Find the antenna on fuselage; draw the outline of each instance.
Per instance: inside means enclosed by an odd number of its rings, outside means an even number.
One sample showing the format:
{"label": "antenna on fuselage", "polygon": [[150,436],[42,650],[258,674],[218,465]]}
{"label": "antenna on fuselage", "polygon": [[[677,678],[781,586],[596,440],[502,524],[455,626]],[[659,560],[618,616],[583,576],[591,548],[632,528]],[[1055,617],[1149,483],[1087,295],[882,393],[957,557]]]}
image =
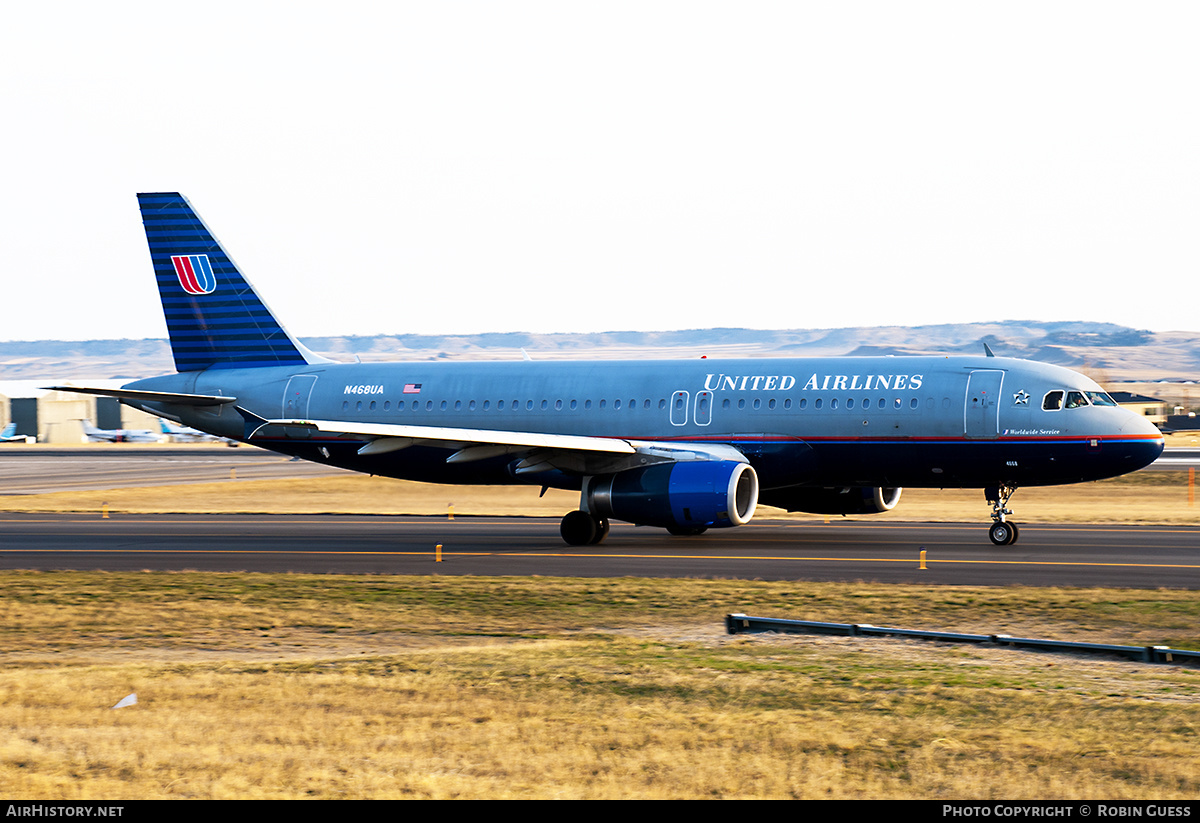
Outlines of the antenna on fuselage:
{"label": "antenna on fuselage", "polygon": [[990,357],[995,357],[993,352],[985,341],[982,341],[985,353],[985,356]]}

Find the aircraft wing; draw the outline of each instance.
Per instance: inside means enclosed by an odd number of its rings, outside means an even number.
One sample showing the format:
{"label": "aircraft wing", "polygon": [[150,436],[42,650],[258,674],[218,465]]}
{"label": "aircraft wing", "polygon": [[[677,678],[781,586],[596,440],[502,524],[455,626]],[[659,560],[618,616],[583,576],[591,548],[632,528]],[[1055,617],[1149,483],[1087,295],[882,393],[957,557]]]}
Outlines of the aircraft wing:
{"label": "aircraft wing", "polygon": [[745,456],[731,446],[721,444],[671,443],[593,436],[514,431],[337,421],[271,420],[256,418],[247,427],[248,438],[252,444],[255,436],[270,434],[269,428],[304,428],[327,435],[367,441],[357,452],[361,455],[381,454],[417,445],[448,449],[448,463],[463,463],[510,454],[524,456],[515,470],[518,475],[553,469],[584,474],[609,473],[656,463],[692,460],[728,460],[747,463]]}

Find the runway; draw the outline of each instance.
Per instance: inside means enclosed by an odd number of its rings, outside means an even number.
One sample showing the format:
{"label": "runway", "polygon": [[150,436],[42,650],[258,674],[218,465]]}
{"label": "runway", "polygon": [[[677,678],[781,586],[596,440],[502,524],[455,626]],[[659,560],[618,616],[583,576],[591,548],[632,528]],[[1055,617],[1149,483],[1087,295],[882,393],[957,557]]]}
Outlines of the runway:
{"label": "runway", "polygon": [[[1127,588],[1200,588],[1200,528],[1161,526],[1081,526],[1022,525],[1019,544],[1002,549],[989,544],[983,524],[962,524],[756,521],[744,527],[687,538],[671,537],[661,530],[615,523],[608,539],[600,547],[572,548],[561,543],[557,519],[356,516],[184,515],[68,515],[0,515],[0,569],[196,570],[305,573],[689,577],[965,585],[1103,586]],[[435,562],[435,545],[442,544],[442,562]],[[926,552],[925,569],[919,561],[922,547]]]}

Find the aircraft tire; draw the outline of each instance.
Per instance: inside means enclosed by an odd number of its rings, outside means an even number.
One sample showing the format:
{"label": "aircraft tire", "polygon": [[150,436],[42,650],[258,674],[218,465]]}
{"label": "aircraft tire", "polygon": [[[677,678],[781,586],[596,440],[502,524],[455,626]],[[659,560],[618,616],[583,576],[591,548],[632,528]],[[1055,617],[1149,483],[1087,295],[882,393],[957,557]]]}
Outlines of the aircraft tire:
{"label": "aircraft tire", "polygon": [[597,520],[587,512],[576,510],[569,513],[563,517],[560,526],[560,533],[563,539],[568,545],[577,546],[589,545],[598,542],[597,535],[600,529]]}
{"label": "aircraft tire", "polygon": [[1003,546],[1010,545],[1015,542],[1017,535],[1017,528],[1014,524],[1006,522],[995,522],[989,529],[989,537],[992,543],[998,546]]}

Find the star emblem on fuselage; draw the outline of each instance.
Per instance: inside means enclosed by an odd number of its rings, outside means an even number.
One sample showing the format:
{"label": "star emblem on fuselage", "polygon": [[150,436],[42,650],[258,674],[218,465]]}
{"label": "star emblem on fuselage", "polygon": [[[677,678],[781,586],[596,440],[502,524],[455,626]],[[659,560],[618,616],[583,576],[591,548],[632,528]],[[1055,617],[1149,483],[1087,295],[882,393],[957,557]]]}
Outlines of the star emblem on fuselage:
{"label": "star emblem on fuselage", "polygon": [[1014,394],[1014,405],[1027,405],[1030,395],[1028,392],[1023,389]]}

